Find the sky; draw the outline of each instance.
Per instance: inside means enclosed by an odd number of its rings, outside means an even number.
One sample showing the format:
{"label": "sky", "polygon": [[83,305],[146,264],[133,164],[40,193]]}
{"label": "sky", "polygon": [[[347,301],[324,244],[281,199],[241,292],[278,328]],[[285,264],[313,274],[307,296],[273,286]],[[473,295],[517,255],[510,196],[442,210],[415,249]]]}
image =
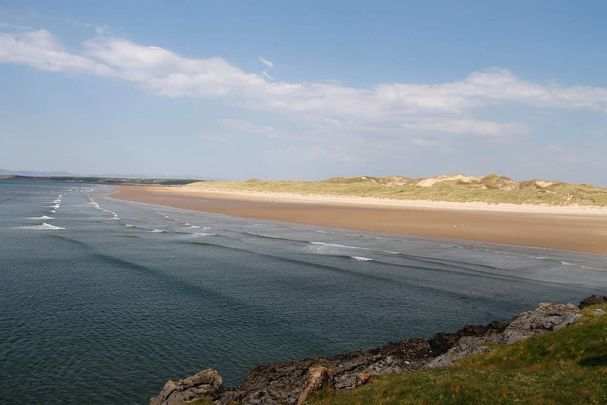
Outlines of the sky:
{"label": "sky", "polygon": [[0,168],[8,170],[66,171],[76,174],[107,174],[235,179],[259,178],[312,180],[335,176],[394,175],[418,177],[449,173],[480,175],[496,172],[518,180],[540,178],[607,185],[607,23],[606,1],[325,1],[18,1],[0,0]]}

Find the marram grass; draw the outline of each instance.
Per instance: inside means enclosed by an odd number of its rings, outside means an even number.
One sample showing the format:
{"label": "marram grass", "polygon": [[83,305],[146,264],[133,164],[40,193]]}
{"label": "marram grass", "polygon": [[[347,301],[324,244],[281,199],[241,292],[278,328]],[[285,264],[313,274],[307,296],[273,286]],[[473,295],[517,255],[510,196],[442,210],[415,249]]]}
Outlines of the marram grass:
{"label": "marram grass", "polygon": [[183,187],[201,188],[218,191],[240,191],[274,193],[290,193],[308,195],[320,195],[366,197],[403,200],[424,200],[454,202],[472,202],[524,204],[539,204],[557,206],[577,205],[582,206],[607,206],[607,189],[587,184],[574,184],[559,182],[544,182],[537,180],[515,182],[505,176],[490,175],[483,177],[478,177],[471,181],[452,180],[442,181],[428,187],[418,185],[422,179],[364,177],[348,178],[336,178],[320,181],[267,181],[254,179],[246,181],[215,181],[191,183]]}

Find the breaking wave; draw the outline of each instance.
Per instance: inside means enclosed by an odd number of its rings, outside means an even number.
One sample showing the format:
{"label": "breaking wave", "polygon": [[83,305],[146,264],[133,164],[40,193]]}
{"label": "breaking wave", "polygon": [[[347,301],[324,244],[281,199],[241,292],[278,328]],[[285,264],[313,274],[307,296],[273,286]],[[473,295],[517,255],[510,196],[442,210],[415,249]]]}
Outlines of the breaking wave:
{"label": "breaking wave", "polygon": [[372,260],[374,259],[365,257],[357,256],[349,256],[353,259],[357,261],[367,262],[370,261],[374,261]]}
{"label": "breaking wave", "polygon": [[47,223],[42,223],[41,225],[37,225],[27,226],[18,227],[15,229],[41,230],[65,230],[65,228],[57,226],[52,225]]}

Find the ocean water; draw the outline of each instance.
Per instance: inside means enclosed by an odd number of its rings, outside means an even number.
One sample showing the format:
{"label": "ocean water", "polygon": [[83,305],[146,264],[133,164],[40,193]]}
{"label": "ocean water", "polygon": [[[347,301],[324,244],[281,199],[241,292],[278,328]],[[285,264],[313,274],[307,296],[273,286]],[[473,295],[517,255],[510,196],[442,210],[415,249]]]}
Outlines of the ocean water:
{"label": "ocean water", "polygon": [[574,302],[607,288],[607,257],[550,250],[412,238],[230,217],[112,200],[112,187],[59,182],[1,181],[0,186],[0,403],[145,403],[149,397],[158,393],[167,379],[180,378],[208,367],[218,368],[228,386],[238,384],[248,369],[263,363],[370,348],[392,340],[431,335],[439,331],[455,330],[465,324],[504,320],[541,302]]}

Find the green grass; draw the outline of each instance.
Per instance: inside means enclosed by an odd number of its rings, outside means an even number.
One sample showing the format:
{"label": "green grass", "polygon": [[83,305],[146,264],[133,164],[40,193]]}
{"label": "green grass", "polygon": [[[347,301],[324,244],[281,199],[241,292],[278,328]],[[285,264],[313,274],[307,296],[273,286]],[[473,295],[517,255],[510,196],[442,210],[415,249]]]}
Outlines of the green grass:
{"label": "green grass", "polygon": [[557,182],[546,187],[539,186],[535,181],[515,182],[503,176],[488,175],[471,184],[455,180],[441,182],[429,187],[416,186],[418,179],[405,179],[395,182],[388,178],[359,177],[355,178],[335,178],[322,181],[265,181],[256,179],[245,181],[216,181],[193,183],[184,187],[198,187],[219,191],[280,192],[286,193],[368,197],[407,200],[425,200],[459,202],[473,202],[557,205],[607,206],[607,189],[585,184],[573,184]]}
{"label": "green grass", "polygon": [[[315,394],[307,403],[320,405],[393,404],[607,404],[607,315],[598,316],[591,313],[596,306],[584,309],[584,316],[581,322],[557,332],[536,337],[507,346],[494,346],[488,353],[472,356],[445,368],[419,371],[411,374],[394,374],[373,377],[370,383],[355,390],[335,392],[328,390]],[[607,304],[601,307],[607,310]]]}

